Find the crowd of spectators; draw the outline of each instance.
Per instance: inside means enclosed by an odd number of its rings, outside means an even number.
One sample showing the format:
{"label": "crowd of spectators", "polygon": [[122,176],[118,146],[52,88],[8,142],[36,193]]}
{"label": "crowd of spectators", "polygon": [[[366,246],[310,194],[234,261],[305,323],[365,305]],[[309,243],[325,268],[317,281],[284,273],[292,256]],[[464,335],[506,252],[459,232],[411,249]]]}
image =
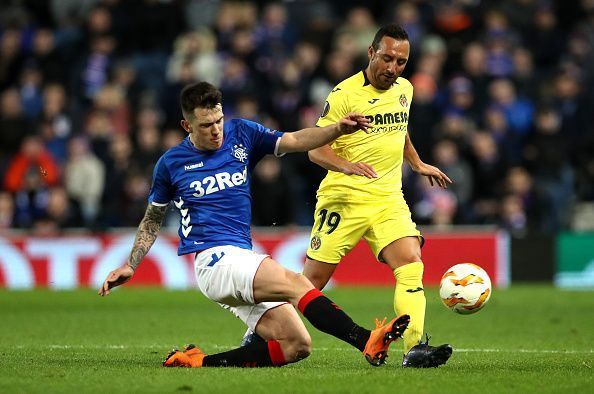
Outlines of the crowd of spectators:
{"label": "crowd of spectators", "polygon": [[[226,117],[244,117],[285,132],[314,125],[329,91],[341,80],[366,67],[367,48],[380,24],[395,22],[401,24],[411,37],[411,57],[404,76],[415,86],[408,130],[423,160],[441,167],[455,182],[447,191],[433,188],[405,168],[405,194],[417,223],[444,226],[455,224],[496,224],[520,236],[530,231],[553,232],[569,227],[573,204],[594,199],[594,1],[498,0],[319,1],[115,0],[22,0],[1,2],[0,13],[0,229],[21,228],[47,235],[71,226],[96,230],[136,226],[144,213],[153,167],[160,154],[183,139],[177,95],[185,84],[205,79],[222,89]],[[254,225],[311,225],[317,186],[326,172],[308,161],[304,153],[281,158],[268,157],[254,170]],[[173,213],[166,223],[175,227],[178,219]]]}

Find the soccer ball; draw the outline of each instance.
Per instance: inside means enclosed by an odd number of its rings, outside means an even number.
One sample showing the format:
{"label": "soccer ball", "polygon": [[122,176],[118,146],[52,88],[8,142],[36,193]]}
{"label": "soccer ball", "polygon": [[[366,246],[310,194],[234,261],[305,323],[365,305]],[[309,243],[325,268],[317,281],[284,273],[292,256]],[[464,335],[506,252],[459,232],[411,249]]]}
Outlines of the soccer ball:
{"label": "soccer ball", "polygon": [[472,314],[477,312],[485,306],[489,299],[492,291],[491,282],[489,276],[480,266],[469,263],[463,263],[452,266],[442,277],[440,284],[440,296],[445,306],[455,312],[461,314]]}

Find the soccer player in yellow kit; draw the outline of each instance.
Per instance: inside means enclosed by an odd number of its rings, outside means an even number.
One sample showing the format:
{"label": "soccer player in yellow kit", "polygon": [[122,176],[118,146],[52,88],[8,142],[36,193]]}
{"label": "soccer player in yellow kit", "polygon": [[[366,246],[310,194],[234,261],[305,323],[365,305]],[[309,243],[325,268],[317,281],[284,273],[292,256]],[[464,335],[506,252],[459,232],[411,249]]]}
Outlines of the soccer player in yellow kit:
{"label": "soccer player in yellow kit", "polygon": [[423,266],[421,258],[422,237],[411,218],[411,214],[402,192],[402,164],[405,159],[414,171],[429,178],[430,183],[445,188],[451,181],[441,170],[422,161],[411,143],[408,133],[409,110],[413,95],[413,87],[407,79],[400,77],[408,61],[410,46],[407,33],[399,25],[387,25],[378,30],[368,52],[369,63],[366,69],[339,83],[329,94],[317,126],[321,127],[334,123],[350,111],[366,114],[373,128],[340,137],[330,144],[309,152],[310,160],[329,170],[318,190],[315,218],[303,274],[320,290],[326,285],[342,258],[364,237],[378,261],[388,264],[393,271],[396,282],[394,306],[397,315],[405,313],[411,316],[410,324],[404,334],[404,367],[436,367],[446,362],[452,353],[451,345],[431,346],[422,342],[426,302],[422,284]]}

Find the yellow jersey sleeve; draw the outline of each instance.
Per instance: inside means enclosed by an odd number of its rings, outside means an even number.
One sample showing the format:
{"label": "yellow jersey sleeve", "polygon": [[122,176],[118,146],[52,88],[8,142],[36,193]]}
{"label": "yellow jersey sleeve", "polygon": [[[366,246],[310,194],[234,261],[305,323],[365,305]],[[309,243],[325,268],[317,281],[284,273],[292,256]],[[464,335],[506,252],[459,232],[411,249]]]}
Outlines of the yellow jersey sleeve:
{"label": "yellow jersey sleeve", "polygon": [[319,127],[324,127],[336,123],[349,112],[348,96],[340,86],[336,86],[330,93],[327,98],[321,115],[316,124]]}

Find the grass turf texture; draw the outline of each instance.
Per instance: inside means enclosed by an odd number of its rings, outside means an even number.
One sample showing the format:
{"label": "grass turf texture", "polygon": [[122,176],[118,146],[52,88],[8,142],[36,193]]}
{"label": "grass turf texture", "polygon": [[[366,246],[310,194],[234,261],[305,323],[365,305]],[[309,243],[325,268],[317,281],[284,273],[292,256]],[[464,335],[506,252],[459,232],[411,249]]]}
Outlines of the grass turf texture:
{"label": "grass turf texture", "polygon": [[[476,315],[459,316],[441,306],[436,289],[427,289],[428,303],[426,325],[436,344],[448,342],[454,346],[454,353],[448,364],[437,369],[417,370],[400,368],[401,342],[392,345],[387,366],[372,368],[357,351],[341,341],[318,332],[308,325],[313,339],[314,353],[304,361],[277,369],[169,369],[161,367],[162,357],[173,347],[192,341],[208,353],[230,349],[238,344],[245,329],[240,321],[195,291],[173,292],[160,289],[122,288],[103,300],[92,291],[60,292],[41,291],[21,292],[0,291],[0,392],[144,392],[305,393],[310,392],[395,393],[594,392],[594,292],[562,292],[549,286],[515,286],[508,290],[496,290],[487,306]],[[374,317],[392,316],[390,288],[343,289],[329,290],[328,295],[362,325],[371,328]]]}

